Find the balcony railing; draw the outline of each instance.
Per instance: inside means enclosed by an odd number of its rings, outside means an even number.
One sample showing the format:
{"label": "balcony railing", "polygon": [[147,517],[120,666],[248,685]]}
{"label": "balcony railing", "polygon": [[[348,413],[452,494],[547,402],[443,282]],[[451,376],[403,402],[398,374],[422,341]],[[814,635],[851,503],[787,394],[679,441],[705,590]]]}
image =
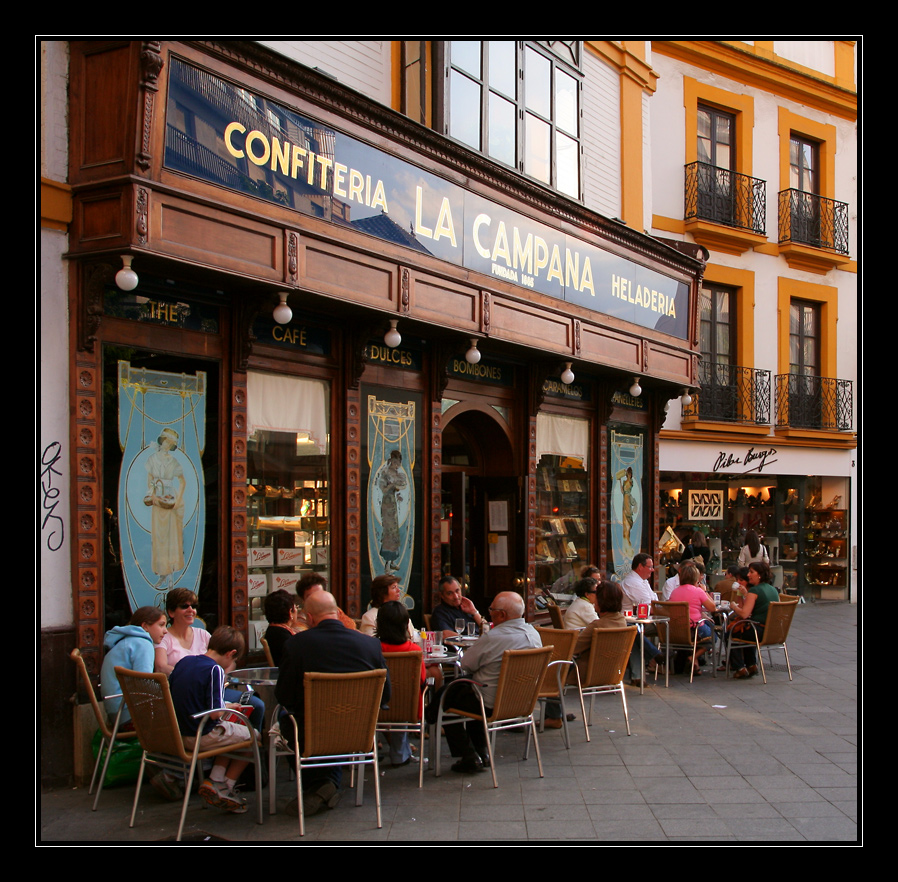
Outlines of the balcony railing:
{"label": "balcony railing", "polygon": [[770,371],[724,364],[701,362],[699,374],[701,388],[693,397],[693,402],[684,409],[683,417],[697,417],[701,419],[739,423],[770,424]]}
{"label": "balcony railing", "polygon": [[848,204],[794,189],[790,189],[779,192],[779,243],[790,242],[832,250],[840,254],[848,255]]}
{"label": "balcony railing", "polygon": [[776,375],[776,426],[782,427],[827,429],[837,431],[850,431],[852,427],[853,393],[853,382],[849,380],[794,374]]}
{"label": "balcony railing", "polygon": [[766,236],[766,181],[700,162],[686,164],[685,220],[706,220],[727,226],[746,230]]}

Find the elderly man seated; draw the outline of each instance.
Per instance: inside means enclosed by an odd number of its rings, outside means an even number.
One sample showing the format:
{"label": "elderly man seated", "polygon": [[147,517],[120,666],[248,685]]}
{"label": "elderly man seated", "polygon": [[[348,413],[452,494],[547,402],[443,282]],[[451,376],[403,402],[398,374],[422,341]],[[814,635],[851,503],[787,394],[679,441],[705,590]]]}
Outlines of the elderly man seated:
{"label": "elderly man seated", "polygon": [[[514,592],[502,592],[495,597],[489,610],[494,627],[481,637],[465,654],[463,660],[464,673],[480,685],[487,713],[491,713],[496,694],[504,651],[541,647],[541,640],[536,630],[523,619],[525,609],[523,599]],[[453,772],[472,773],[483,771],[488,759],[487,737],[482,722],[472,720],[465,723],[445,724],[444,729],[451,754],[459,759],[451,766]],[[476,695],[470,684],[463,682],[446,686],[443,691],[449,690],[444,706],[479,713],[480,705]],[[433,724],[436,720],[438,701],[433,701],[428,709],[428,720]]]}
{"label": "elderly man seated", "polygon": [[440,579],[439,586],[441,603],[434,607],[431,614],[431,629],[435,631],[442,631],[444,637],[456,636],[455,623],[456,619],[463,619],[466,625],[471,622],[480,627],[484,620],[470,599],[464,596],[459,582],[452,575],[445,575]]}

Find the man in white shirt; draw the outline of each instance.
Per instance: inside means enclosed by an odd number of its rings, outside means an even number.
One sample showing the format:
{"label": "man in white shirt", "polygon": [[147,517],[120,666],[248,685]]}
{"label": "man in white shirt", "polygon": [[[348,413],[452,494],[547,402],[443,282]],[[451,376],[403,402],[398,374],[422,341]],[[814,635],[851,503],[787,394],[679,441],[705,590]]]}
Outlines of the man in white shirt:
{"label": "man in white shirt", "polygon": [[633,558],[631,572],[622,580],[623,600],[623,610],[635,610],[639,603],[650,604],[658,599],[648,580],[655,569],[652,558],[647,553],[639,553]]}

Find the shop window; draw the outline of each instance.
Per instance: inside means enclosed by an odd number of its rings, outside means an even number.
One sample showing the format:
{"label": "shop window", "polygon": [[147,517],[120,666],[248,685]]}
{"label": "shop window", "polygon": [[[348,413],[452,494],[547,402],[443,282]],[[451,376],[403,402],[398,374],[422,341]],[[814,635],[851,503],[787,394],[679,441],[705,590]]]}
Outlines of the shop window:
{"label": "shop window", "polygon": [[442,45],[445,89],[441,109],[441,128],[448,135],[576,199],[581,196],[580,141],[581,99],[580,46],[578,41],[448,41]]}
{"label": "shop window", "polygon": [[589,420],[543,414],[539,414],[537,420],[537,493],[538,529],[536,543],[537,580],[541,587],[568,594],[583,566],[589,563],[589,501],[588,450]]}
{"label": "shop window", "polygon": [[248,580],[253,628],[263,630],[262,600],[266,594],[279,589],[295,591],[296,583],[305,573],[318,572],[329,578],[331,570],[330,519],[329,385],[324,381],[252,372],[247,375],[248,442],[247,449]]}

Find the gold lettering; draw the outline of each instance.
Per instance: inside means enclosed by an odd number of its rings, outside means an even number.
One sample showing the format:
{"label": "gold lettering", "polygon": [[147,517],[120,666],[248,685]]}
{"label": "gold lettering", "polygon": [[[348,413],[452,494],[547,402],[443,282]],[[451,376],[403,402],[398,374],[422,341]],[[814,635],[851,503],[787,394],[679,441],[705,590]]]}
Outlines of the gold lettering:
{"label": "gold lettering", "polygon": [[326,184],[328,170],[332,167],[333,162],[330,158],[319,155],[317,157],[317,161],[321,169],[319,187],[323,190],[327,190],[327,182]]}
{"label": "gold lettering", "polygon": [[479,255],[485,259],[491,259],[491,252],[481,243],[479,235],[479,229],[484,224],[488,226],[491,222],[490,216],[483,214],[479,214],[474,221],[472,231],[472,235],[475,247]]}
{"label": "gold lettering", "polygon": [[350,201],[354,199],[364,205],[363,191],[364,183],[364,179],[361,173],[354,169],[350,169],[349,190],[349,195],[348,197]]}
{"label": "gold lettering", "polygon": [[496,261],[498,257],[502,257],[506,265],[510,265],[511,260],[506,229],[504,222],[500,222],[497,228],[496,238],[494,242],[492,253],[492,260]]}
{"label": "gold lettering", "polygon": [[[267,164],[270,156],[270,146],[267,137],[261,132],[257,130],[253,130],[247,136],[245,142],[245,148],[248,159],[258,166],[263,166]],[[252,146],[256,141],[261,141],[264,147],[264,151],[261,156],[257,156],[253,153]]]}
{"label": "gold lettering", "polygon": [[279,138],[273,138],[271,142],[271,171],[277,171],[277,166],[280,165],[280,170],[282,174],[287,175],[290,153],[290,143],[285,141],[282,148]]}
{"label": "gold lettering", "polygon": [[514,264],[515,268],[520,268],[528,274],[532,274],[533,245],[532,238],[532,234],[528,233],[523,246],[520,240],[519,231],[517,226],[513,227],[514,237]]}
{"label": "gold lettering", "polygon": [[333,187],[333,191],[336,196],[345,197],[347,192],[343,189],[344,181],[344,177],[347,171],[347,166],[341,163],[334,163]]}
{"label": "gold lettering", "polygon": [[314,174],[316,155],[313,151],[308,151],[307,178],[307,183],[312,186],[314,182]]}
{"label": "gold lettering", "polygon": [[[388,205],[386,200],[384,188],[382,180],[378,179],[377,183],[376,183],[374,195],[371,203],[371,207],[374,208],[380,207],[384,213],[389,213]],[[455,245],[454,237],[453,239],[453,245]]]}
{"label": "gold lettering", "polygon": [[593,281],[590,261],[588,256],[584,258],[583,274],[581,278],[579,290],[582,291],[588,290],[594,298],[596,296]]}
{"label": "gold lettering", "polygon": [[554,278],[562,285],[564,281],[562,274],[560,251],[557,245],[553,245],[551,256],[551,261],[547,277],[547,281]]}
{"label": "gold lettering", "polygon": [[[433,231],[429,228],[424,226],[422,221],[423,207],[423,188],[417,185],[416,190],[415,230],[416,234],[422,235],[428,238],[433,238]],[[476,241],[476,230],[475,232],[475,243]]]}
{"label": "gold lettering", "polygon": [[540,269],[548,265],[549,255],[548,247],[546,242],[542,237],[534,236],[535,248],[534,275],[538,276]]}
{"label": "gold lettering", "polygon": [[442,201],[438,218],[434,239],[435,241],[443,237],[448,237],[453,247],[457,247],[451,208],[448,197],[444,197]]}
{"label": "gold lettering", "polygon": [[296,178],[299,169],[303,167],[304,164],[303,159],[307,153],[305,149],[293,144],[292,153],[291,170],[290,174],[292,178]]}
{"label": "gold lettering", "polygon": [[244,151],[233,146],[231,139],[232,134],[236,131],[242,134],[246,132],[246,128],[240,123],[235,121],[228,124],[224,133],[224,140],[229,153],[236,158],[244,158]]}

